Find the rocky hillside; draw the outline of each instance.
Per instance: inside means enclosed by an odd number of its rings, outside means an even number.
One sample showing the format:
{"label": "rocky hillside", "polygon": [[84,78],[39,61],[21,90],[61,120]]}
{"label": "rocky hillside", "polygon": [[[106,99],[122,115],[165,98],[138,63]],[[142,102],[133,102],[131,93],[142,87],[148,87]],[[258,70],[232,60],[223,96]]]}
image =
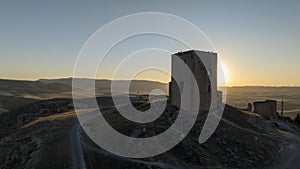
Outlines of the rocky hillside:
{"label": "rocky hillside", "polygon": [[[288,129],[279,128],[278,124],[266,121],[258,115],[244,112],[236,108],[227,105],[222,119],[217,129],[209,140],[202,144],[198,144],[198,139],[201,129],[206,118],[206,113],[199,114],[197,121],[189,135],[179,144],[164,154],[151,158],[147,158],[137,162],[135,167],[139,166],[143,168],[204,168],[264,168],[269,167],[275,169],[277,165],[290,166],[289,168],[293,168],[295,160],[286,161],[282,161],[282,155],[291,157],[296,156],[300,143],[298,139],[300,135],[300,130],[293,132],[295,137],[290,137],[287,133],[293,133]],[[177,116],[174,112],[174,107],[168,107],[162,116],[153,123],[146,125],[134,125],[123,119],[119,119],[118,115],[113,114],[107,115],[106,119],[112,124],[115,129],[124,134],[140,138],[156,135],[167,129],[173,122]],[[93,158],[88,158],[88,165],[93,168],[109,166],[114,166],[114,168],[122,168],[126,166],[131,169],[134,161],[116,157],[112,154],[107,158],[107,153],[91,151],[91,148],[87,148],[88,155]],[[105,160],[113,158],[120,163],[122,163],[122,166],[118,166]],[[90,142],[96,148],[100,150],[102,149]],[[293,126],[290,123],[282,122],[289,126]],[[89,142],[87,137],[85,142]],[[98,160],[90,160],[94,158]],[[129,162],[124,164],[127,161]]]}
{"label": "rocky hillside", "polygon": [[[299,129],[295,128],[286,122],[266,121],[256,114],[247,113],[233,107],[227,105],[222,119],[217,129],[210,139],[203,144],[198,144],[198,139],[201,129],[206,118],[206,113],[199,114],[197,121],[189,135],[179,144],[167,152],[156,157],[143,159],[133,159],[118,157],[103,150],[95,144],[80,130],[80,137],[84,160],[86,168],[132,168],[225,168],[285,168],[281,166],[289,166],[286,168],[295,168],[299,150]],[[10,112],[1,116],[0,147],[0,168],[70,168],[75,167],[73,146],[77,143],[74,134],[76,137],[78,122],[75,114],[68,105],[73,101],[70,99],[51,99],[53,100],[40,101]],[[159,133],[168,128],[177,117],[177,108],[169,105],[163,115],[153,123],[149,125],[137,125],[127,122],[120,118],[117,112],[108,114],[106,118],[116,129],[124,134],[134,137],[148,137]],[[147,105],[139,108],[147,110]],[[292,132],[289,130],[293,128]]]}

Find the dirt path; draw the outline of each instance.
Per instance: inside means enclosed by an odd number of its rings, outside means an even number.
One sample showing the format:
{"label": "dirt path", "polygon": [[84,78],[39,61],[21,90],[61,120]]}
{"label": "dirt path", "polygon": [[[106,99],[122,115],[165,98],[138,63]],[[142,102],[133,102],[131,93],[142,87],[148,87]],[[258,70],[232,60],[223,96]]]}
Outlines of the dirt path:
{"label": "dirt path", "polygon": [[[87,144],[81,140],[80,129],[81,131],[80,125],[79,123],[73,127],[70,137],[70,139],[75,140],[73,141],[72,142],[72,155],[73,161],[72,168],[75,169],[82,168],[86,168],[85,164],[81,145],[82,145],[86,148],[103,156],[109,156],[122,160],[139,164],[143,164],[147,166],[152,166],[162,168],[172,168],[177,169],[180,167],[173,166],[159,162],[154,162],[136,159],[128,158],[115,155],[107,152],[99,148],[96,148]],[[108,109],[101,113],[111,113],[115,111],[114,107],[113,109]],[[90,116],[90,119],[93,118],[95,116]],[[89,119],[86,119],[87,122]]]}
{"label": "dirt path", "polygon": [[80,134],[80,124],[78,123],[73,126],[71,131],[70,134],[70,140],[72,151],[72,168],[75,169],[84,169],[86,168],[84,158],[82,149],[81,145]]}

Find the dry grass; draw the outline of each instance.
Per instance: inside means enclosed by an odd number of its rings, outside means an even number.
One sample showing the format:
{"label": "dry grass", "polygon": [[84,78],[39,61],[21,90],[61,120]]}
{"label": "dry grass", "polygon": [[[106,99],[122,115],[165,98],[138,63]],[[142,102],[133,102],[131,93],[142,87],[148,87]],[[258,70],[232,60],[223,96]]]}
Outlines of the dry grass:
{"label": "dry grass", "polygon": [[20,95],[24,98],[31,99],[41,100],[45,100],[55,98],[70,98],[72,97],[72,93],[70,92],[60,92],[62,93],[58,93],[42,94],[44,93],[40,94],[33,94],[35,95],[30,94]]}
{"label": "dry grass", "polygon": [[73,111],[70,112],[62,113],[49,116],[45,117],[40,117],[37,119],[26,124],[21,127],[22,128],[26,128],[37,124],[40,123],[47,121],[60,120],[64,120],[68,118],[75,117],[76,115],[77,114]]}

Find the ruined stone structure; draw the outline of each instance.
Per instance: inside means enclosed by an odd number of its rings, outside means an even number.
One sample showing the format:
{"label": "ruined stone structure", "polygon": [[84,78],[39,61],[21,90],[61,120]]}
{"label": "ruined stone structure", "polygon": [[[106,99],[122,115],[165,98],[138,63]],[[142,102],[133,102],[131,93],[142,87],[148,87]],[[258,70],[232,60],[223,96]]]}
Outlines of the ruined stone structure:
{"label": "ruined stone structure", "polygon": [[277,111],[277,101],[273,100],[265,100],[267,101],[263,101],[255,102],[253,103],[254,109],[254,111],[253,112],[261,115],[263,118],[268,119],[276,119],[278,118]]}
{"label": "ruined stone structure", "polygon": [[[179,52],[172,55],[172,64],[171,68],[172,76],[176,73],[181,73],[181,68],[177,67],[176,58],[181,59],[190,69],[193,74],[182,74],[179,76],[189,76],[184,78],[188,80],[184,80],[178,81],[176,82],[173,78],[169,84],[169,102],[179,107],[180,107],[181,100],[180,95],[184,89],[193,96],[196,86],[190,86],[188,88],[184,85],[191,83],[189,79],[195,78],[198,86],[198,90],[200,95],[200,106],[199,111],[207,111],[210,109],[211,97],[218,98],[217,87],[217,53],[207,52],[202,51],[190,50],[191,51]],[[193,106],[194,101],[192,97],[188,97],[188,103],[192,104],[185,106]],[[217,99],[213,99],[211,104],[216,106],[218,101]],[[215,108],[211,107],[213,109]]]}
{"label": "ruined stone structure", "polygon": [[248,103],[247,106],[247,108],[243,109],[242,110],[250,112],[252,112],[253,107],[252,104],[253,103]]}

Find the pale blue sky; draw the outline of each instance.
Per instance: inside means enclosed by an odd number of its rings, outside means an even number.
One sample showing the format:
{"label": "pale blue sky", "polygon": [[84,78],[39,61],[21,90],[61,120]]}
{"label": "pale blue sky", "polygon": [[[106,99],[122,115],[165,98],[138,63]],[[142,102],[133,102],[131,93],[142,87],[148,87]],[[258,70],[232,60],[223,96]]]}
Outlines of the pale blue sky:
{"label": "pale blue sky", "polygon": [[72,76],[75,62],[79,52],[85,42],[94,32],[107,23],[121,16],[139,12],[161,12],[173,14],[188,20],[200,28],[211,39],[224,62],[228,73],[229,85],[300,85],[300,48],[300,1],[295,0],[281,1],[269,1],[265,0],[249,1],[176,1],[103,1],[99,2],[95,1],[28,1],[0,1],[0,78],[26,79],[53,78]]}

